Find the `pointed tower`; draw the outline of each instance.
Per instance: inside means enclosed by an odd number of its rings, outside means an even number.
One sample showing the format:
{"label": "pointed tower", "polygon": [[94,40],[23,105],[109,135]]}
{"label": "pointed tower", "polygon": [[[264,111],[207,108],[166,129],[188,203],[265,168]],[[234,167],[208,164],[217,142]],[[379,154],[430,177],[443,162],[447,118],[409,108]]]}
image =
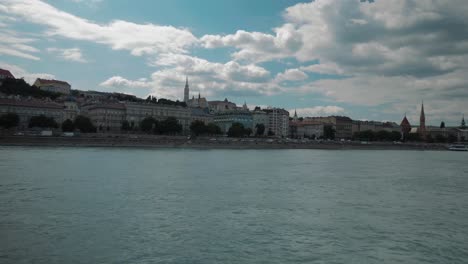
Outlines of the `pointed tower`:
{"label": "pointed tower", "polygon": [[411,130],[411,125],[408,120],[405,113],[404,119],[402,121],[400,125],[401,129],[402,138],[403,140],[406,139]]}
{"label": "pointed tower", "polygon": [[249,110],[247,105],[245,100],[242,108],[244,110]]}
{"label": "pointed tower", "polygon": [[186,82],[184,92],[184,101],[186,104],[189,100],[189,90],[188,77],[186,77]]}
{"label": "pointed tower", "polygon": [[419,133],[422,139],[425,139],[426,135],[425,117],[424,107],[424,103],[422,102],[420,117],[420,120]]}
{"label": "pointed tower", "polygon": [[297,110],[295,109],[293,120],[293,121],[297,122],[298,121]]}
{"label": "pointed tower", "polygon": [[465,122],[464,115],[463,115],[460,128],[462,129],[466,129],[467,127]]}

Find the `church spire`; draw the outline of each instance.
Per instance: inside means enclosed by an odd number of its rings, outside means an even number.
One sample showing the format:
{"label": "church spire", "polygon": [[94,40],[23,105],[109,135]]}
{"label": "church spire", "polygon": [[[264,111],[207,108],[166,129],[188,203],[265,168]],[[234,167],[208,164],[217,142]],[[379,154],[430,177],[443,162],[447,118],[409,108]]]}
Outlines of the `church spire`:
{"label": "church spire", "polygon": [[424,139],[426,135],[425,117],[424,106],[424,102],[422,101],[420,117],[420,123],[419,132],[420,136]]}
{"label": "church spire", "polygon": [[466,125],[464,117],[464,114],[463,114],[460,128],[462,129],[466,129]]}
{"label": "church spire", "polygon": [[186,82],[184,92],[184,101],[186,104],[189,100],[189,91],[188,76],[186,76]]}

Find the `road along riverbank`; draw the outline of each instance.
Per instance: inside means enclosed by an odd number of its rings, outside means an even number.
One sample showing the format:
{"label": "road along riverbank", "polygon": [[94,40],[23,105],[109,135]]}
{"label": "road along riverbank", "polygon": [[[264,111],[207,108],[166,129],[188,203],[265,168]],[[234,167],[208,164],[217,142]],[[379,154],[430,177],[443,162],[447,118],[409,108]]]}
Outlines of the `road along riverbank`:
{"label": "road along riverbank", "polygon": [[164,148],[192,148],[215,149],[332,149],[348,149],[403,150],[447,150],[448,146],[444,144],[406,143],[366,142],[306,141],[296,141],[264,139],[253,139],[207,138],[189,139],[185,137],[141,137],[123,136],[101,137],[52,137],[30,136],[0,136],[0,146],[39,146],[62,147],[133,147]]}

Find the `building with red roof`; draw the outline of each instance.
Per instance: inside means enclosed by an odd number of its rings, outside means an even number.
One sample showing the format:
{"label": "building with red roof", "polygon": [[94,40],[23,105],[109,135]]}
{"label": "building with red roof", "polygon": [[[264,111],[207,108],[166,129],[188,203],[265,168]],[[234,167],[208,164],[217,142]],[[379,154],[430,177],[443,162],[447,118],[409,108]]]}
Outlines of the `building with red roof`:
{"label": "building with red roof", "polygon": [[14,79],[15,78],[13,74],[8,70],[2,69],[0,67],[0,80],[7,79],[5,78],[10,78]]}
{"label": "building with red roof", "polygon": [[59,93],[67,95],[70,94],[71,90],[71,85],[68,83],[64,81],[56,80],[52,80],[42,79],[38,78],[34,83],[34,85],[42,90],[48,91],[51,92]]}

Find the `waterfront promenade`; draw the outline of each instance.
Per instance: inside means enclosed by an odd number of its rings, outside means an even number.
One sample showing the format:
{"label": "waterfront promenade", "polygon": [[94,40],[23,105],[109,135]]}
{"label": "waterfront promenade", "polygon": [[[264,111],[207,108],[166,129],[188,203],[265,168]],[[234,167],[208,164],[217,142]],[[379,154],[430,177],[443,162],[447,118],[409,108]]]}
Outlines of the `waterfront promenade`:
{"label": "waterfront promenade", "polygon": [[213,149],[332,149],[348,149],[403,150],[447,150],[448,146],[444,144],[411,143],[375,142],[349,141],[344,142],[336,141],[325,141],[281,139],[261,138],[244,138],[208,137],[190,138],[182,136],[159,136],[137,135],[89,135],[73,137],[53,137],[31,136],[0,136],[0,146],[26,146],[75,147],[128,147],[169,148],[190,148]]}

